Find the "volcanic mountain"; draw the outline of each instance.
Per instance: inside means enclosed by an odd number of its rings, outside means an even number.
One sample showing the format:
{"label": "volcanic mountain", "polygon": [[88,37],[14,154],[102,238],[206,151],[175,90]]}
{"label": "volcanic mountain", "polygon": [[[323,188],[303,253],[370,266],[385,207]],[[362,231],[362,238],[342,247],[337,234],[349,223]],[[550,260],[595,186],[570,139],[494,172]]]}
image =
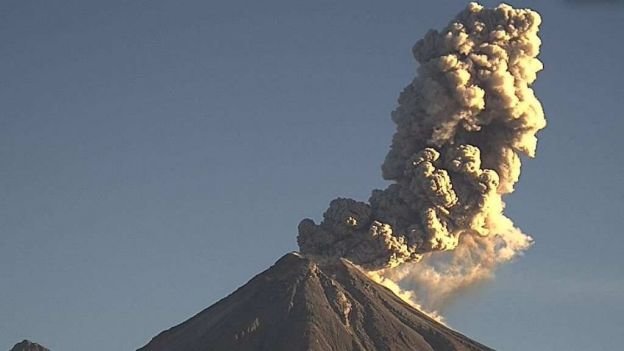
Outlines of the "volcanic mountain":
{"label": "volcanic mountain", "polygon": [[433,351],[447,351],[492,350],[444,326],[403,301],[388,289],[374,282],[347,260],[322,261],[291,252],[278,260],[272,267],[256,276],[233,293],[185,322],[158,335],[139,351],[365,351]]}
{"label": "volcanic mountain", "polygon": [[23,340],[23,341],[15,345],[10,351],[49,351],[48,349],[36,343],[27,340]]}

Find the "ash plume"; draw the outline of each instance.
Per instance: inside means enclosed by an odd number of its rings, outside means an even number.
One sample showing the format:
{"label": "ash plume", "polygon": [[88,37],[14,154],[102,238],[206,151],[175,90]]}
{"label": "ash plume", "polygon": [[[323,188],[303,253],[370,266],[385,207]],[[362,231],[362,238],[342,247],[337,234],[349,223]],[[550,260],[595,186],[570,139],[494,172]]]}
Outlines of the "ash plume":
{"label": "ash plume", "polygon": [[302,253],[331,258],[344,257],[368,270],[383,270],[384,276],[396,281],[409,280],[437,291],[440,299],[465,285],[489,276],[496,265],[509,260],[531,245],[532,239],[520,231],[504,213],[503,197],[513,191],[520,175],[521,156],[534,157],[537,143],[536,133],[547,125],[543,110],[531,87],[543,65],[537,58],[541,42],[537,34],[541,18],[535,11],[515,8],[505,4],[489,10],[476,3],[471,3],[442,31],[431,30],[413,46],[413,54],[419,65],[416,76],[400,95],[392,117],[397,127],[388,153],[382,166],[382,175],[392,183],[385,190],[373,190],[367,203],[341,197],[332,201],[319,224],[307,218],[299,223],[298,243]]}

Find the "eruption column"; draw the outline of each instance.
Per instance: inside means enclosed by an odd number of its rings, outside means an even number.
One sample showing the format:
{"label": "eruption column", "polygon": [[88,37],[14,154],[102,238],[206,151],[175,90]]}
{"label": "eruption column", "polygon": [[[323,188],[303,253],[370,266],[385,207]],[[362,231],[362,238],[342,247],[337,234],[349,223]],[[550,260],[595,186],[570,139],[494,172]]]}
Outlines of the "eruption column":
{"label": "eruption column", "polygon": [[[530,245],[531,239],[520,232],[504,214],[503,196],[512,192],[520,174],[521,156],[534,157],[537,142],[536,133],[546,126],[543,110],[531,87],[543,65],[537,58],[540,42],[537,34],[540,18],[536,12],[503,4],[493,9],[487,9],[472,2],[442,31],[431,30],[413,46],[413,54],[419,65],[417,75],[399,96],[398,106],[391,116],[397,127],[382,168],[383,177],[392,182],[385,190],[373,190],[368,203],[342,198],[332,200],[320,224],[316,224],[310,219],[304,219],[299,225],[298,242],[302,253],[327,257],[343,257],[369,270],[392,268],[408,262],[424,261],[416,266],[422,279],[438,279],[484,275],[496,264],[510,259]],[[405,270],[394,272],[398,279],[415,274],[410,267],[408,274]],[[439,256],[439,263],[433,252],[451,251]],[[451,284],[454,288],[465,283],[464,279]]]}

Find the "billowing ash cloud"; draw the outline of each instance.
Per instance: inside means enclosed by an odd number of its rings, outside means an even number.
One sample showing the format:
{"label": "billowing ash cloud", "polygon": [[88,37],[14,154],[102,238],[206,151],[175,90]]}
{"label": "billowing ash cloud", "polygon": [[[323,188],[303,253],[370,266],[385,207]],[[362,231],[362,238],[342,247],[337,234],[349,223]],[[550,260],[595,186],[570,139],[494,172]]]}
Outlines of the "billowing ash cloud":
{"label": "billowing ash cloud", "polygon": [[299,225],[298,242],[302,253],[330,257],[343,257],[370,270],[394,267],[409,261],[429,260],[430,252],[452,251],[442,263],[436,263],[431,275],[439,274],[441,266],[447,276],[455,271],[460,276],[488,274],[483,268],[509,259],[530,245],[531,239],[520,232],[504,214],[503,196],[512,192],[520,174],[521,156],[534,157],[537,143],[536,133],[546,125],[542,107],[530,87],[543,65],[537,58],[541,40],[537,37],[540,15],[530,10],[516,9],[504,4],[491,10],[472,2],[442,31],[429,31],[413,48],[414,57],[420,64],[416,78],[400,94],[398,107],[391,115],[397,126],[390,149],[382,166],[383,177],[393,182],[384,190],[374,190],[368,203],[342,198],[332,200],[319,225],[306,218]]}

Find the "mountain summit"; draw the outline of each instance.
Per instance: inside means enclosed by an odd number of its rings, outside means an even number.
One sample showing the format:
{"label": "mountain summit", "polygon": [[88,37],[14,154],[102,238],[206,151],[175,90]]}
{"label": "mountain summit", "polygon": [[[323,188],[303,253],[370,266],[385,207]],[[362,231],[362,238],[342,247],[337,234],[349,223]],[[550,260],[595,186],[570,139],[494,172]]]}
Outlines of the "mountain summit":
{"label": "mountain summit", "polygon": [[389,290],[371,280],[354,265],[343,259],[328,262],[318,261],[293,252],[281,258],[269,269],[261,273],[230,295],[185,322],[158,335],[139,351],[325,351],[415,351],[445,351],[492,350],[444,326],[406,303]]}
{"label": "mountain summit", "polygon": [[48,349],[36,343],[34,343],[28,340],[24,340],[21,342],[16,344],[10,351],[49,351]]}

